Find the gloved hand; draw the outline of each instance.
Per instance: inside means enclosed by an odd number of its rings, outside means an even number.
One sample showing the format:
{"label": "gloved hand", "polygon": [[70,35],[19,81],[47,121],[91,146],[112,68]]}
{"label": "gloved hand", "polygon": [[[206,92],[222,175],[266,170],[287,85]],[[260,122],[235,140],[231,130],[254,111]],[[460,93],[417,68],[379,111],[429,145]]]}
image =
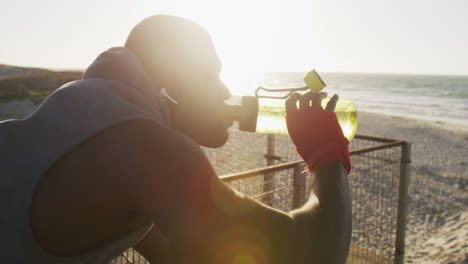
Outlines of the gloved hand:
{"label": "gloved hand", "polygon": [[[297,151],[307,164],[311,173],[320,167],[328,163],[335,161],[341,161],[346,169],[349,176],[351,169],[351,165],[348,147],[349,142],[344,136],[334,111],[338,97],[336,94],[331,98],[325,110],[320,105],[323,98],[326,97],[326,93],[314,93],[310,92],[302,95],[296,93],[290,96],[286,101],[286,122],[290,137],[296,146]],[[297,107],[297,101],[299,101],[299,110]]]}

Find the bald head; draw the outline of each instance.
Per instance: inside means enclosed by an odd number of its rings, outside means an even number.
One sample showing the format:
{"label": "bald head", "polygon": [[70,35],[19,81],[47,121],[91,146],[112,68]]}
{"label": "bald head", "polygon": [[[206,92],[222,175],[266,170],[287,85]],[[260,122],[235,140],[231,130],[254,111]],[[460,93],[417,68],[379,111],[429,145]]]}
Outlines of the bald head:
{"label": "bald head", "polygon": [[232,120],[224,117],[224,101],[230,97],[229,90],[220,79],[221,64],[208,32],[198,24],[188,19],[165,15],[158,15],[147,18],[134,27],[124,45],[139,57],[147,73],[152,80],[156,93],[161,88],[165,88],[170,96],[177,100],[177,104],[168,104],[171,113],[172,127],[190,137],[201,145],[213,147],[221,146],[227,141],[228,135],[227,129],[232,124]]}
{"label": "bald head", "polygon": [[190,71],[197,68],[212,67],[220,63],[208,32],[198,24],[190,20],[180,17],[165,15],[156,15],[147,18],[142,21],[133,28],[126,41],[125,47],[133,51],[141,60],[147,72],[153,80],[160,81],[165,78],[178,78],[178,72],[183,71]]}

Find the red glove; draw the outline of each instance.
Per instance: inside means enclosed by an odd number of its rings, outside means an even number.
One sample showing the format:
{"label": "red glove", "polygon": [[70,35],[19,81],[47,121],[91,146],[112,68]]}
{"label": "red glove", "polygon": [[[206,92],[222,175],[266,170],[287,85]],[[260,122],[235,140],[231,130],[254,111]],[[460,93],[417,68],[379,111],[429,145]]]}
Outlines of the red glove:
{"label": "red glove", "polygon": [[290,137],[296,146],[297,151],[307,164],[310,172],[312,173],[321,166],[334,161],[341,161],[346,169],[349,176],[351,170],[351,165],[348,147],[349,142],[344,136],[336,116],[334,112],[327,111],[322,108],[319,103],[311,107],[303,103],[299,109],[295,108],[297,99],[293,99],[294,103],[294,108],[290,103],[286,118],[286,122]]}

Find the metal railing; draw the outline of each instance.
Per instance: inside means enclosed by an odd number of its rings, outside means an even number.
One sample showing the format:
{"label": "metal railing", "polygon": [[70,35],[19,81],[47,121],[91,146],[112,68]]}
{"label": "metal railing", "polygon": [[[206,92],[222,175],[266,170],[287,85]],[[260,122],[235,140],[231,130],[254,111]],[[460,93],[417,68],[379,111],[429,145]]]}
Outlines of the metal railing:
{"label": "metal railing", "polygon": [[[352,196],[353,218],[353,228],[352,241],[347,263],[403,263],[405,251],[405,234],[408,200],[409,171],[410,153],[411,145],[405,141],[361,135],[357,135],[350,145],[350,152],[353,168],[350,178],[350,185]],[[311,190],[311,184],[310,177],[303,173],[305,164],[299,159],[288,136],[242,134],[242,132],[233,132],[230,140],[235,142],[217,150],[205,150],[222,180],[235,189],[259,201],[281,210],[288,211],[302,206]],[[118,263],[147,263],[131,249],[123,254]],[[238,168],[255,167],[251,169],[244,169],[240,172],[222,173],[228,171],[234,171]],[[257,167],[253,166],[264,163],[273,165]]]}

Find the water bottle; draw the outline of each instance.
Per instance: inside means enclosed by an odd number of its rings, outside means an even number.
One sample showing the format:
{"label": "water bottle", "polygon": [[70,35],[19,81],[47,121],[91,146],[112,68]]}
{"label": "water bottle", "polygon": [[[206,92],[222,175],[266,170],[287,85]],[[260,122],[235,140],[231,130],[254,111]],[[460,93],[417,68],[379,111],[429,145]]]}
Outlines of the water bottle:
{"label": "water bottle", "polygon": [[[306,87],[281,89],[268,89],[261,87],[256,91],[256,96],[242,96],[241,105],[237,106],[227,106],[231,109],[228,109],[233,120],[238,121],[239,130],[244,131],[271,134],[288,134],[285,119],[286,114],[285,105],[285,99],[292,93],[296,91],[310,90],[314,92],[320,92],[326,85],[317,73],[313,70],[305,75],[304,80],[307,85]],[[355,104],[350,101],[339,99],[336,105],[335,112],[344,135],[350,142],[353,139],[357,128],[357,110]],[[265,90],[269,92],[290,92],[285,96],[280,97],[276,96],[261,96],[257,93],[261,90]],[[329,99],[327,98],[322,100],[321,106],[325,109]]]}

